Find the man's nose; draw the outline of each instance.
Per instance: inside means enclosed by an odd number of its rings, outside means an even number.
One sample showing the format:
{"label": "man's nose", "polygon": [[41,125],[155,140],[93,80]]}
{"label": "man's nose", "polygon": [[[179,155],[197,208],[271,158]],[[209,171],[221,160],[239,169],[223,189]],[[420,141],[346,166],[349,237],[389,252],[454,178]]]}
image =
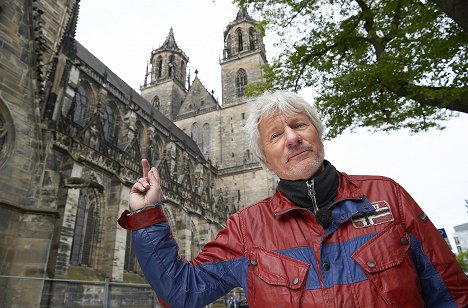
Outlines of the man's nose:
{"label": "man's nose", "polygon": [[295,145],[302,142],[302,139],[300,135],[293,129],[289,127],[286,127],[285,129],[285,133],[288,146],[289,145]]}

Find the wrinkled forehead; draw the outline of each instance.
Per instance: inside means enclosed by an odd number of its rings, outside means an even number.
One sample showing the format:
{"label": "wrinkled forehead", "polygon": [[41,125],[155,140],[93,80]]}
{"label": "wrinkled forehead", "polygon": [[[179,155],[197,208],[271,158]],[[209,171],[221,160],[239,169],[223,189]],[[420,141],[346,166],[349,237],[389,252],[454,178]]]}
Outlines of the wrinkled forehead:
{"label": "wrinkled forehead", "polygon": [[306,118],[310,120],[307,114],[304,112],[290,109],[286,110],[282,110],[278,108],[275,109],[265,113],[259,118],[258,123],[258,128],[260,128],[260,126],[264,126],[275,121],[280,120],[286,121],[297,118],[302,117]]}

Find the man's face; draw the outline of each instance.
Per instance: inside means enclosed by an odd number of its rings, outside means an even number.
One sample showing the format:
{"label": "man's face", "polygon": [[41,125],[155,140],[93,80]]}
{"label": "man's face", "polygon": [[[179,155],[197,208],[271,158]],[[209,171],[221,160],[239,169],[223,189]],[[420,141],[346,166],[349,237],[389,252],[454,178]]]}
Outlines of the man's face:
{"label": "man's face", "polygon": [[287,180],[306,180],[322,169],[324,156],[324,149],[322,141],[316,129],[308,117],[302,113],[296,113],[290,116],[278,112],[264,119],[259,124],[260,141],[263,149],[265,158],[264,162],[266,166],[280,178]]}

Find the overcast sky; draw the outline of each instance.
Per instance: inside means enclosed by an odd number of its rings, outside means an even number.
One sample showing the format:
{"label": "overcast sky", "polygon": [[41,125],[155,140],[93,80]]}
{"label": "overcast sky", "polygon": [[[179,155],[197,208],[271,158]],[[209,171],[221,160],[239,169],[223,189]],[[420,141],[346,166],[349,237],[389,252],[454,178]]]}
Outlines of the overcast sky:
{"label": "overcast sky", "polygon": [[[221,80],[219,60],[222,56],[223,44],[223,32],[230,21],[234,20],[238,9],[228,0],[139,0],[130,2],[126,0],[81,0],[76,39],[122,79],[138,92],[143,83],[147,64],[152,50],[161,46],[172,26],[177,44],[189,58],[188,66],[192,81],[195,76],[194,70],[199,70],[198,76],[208,91],[215,90],[214,96],[221,102]],[[351,174],[385,175],[392,178],[401,184],[415,199],[438,228],[445,228],[454,249],[453,227],[468,222],[468,211],[463,200],[468,199],[468,114],[461,115],[445,123],[447,127],[444,131],[433,130],[429,132],[412,135],[405,131],[386,133],[369,133],[363,130],[352,133],[346,133],[334,140],[325,142],[326,156],[338,170]],[[265,39],[267,58],[271,59],[275,54],[273,47],[274,36],[268,32]],[[303,91],[305,100],[311,101],[310,91]]]}

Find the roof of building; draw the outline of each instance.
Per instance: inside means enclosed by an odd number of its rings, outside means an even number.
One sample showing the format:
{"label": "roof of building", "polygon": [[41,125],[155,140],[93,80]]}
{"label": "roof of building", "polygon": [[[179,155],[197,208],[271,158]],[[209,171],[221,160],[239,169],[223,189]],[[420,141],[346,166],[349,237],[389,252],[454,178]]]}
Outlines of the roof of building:
{"label": "roof of building", "polygon": [[457,232],[464,231],[468,231],[468,223],[466,223],[456,226],[454,226],[454,230]]}
{"label": "roof of building", "polygon": [[154,120],[167,129],[171,135],[187,146],[188,148],[201,157],[203,156],[195,141],[187,135],[176,125],[153,106],[118,76],[113,72],[103,63],[78,42],[76,42],[77,57],[81,61],[85,63],[104,79],[107,79],[107,82],[120,92],[123,96],[130,100],[143,110],[152,116]]}

